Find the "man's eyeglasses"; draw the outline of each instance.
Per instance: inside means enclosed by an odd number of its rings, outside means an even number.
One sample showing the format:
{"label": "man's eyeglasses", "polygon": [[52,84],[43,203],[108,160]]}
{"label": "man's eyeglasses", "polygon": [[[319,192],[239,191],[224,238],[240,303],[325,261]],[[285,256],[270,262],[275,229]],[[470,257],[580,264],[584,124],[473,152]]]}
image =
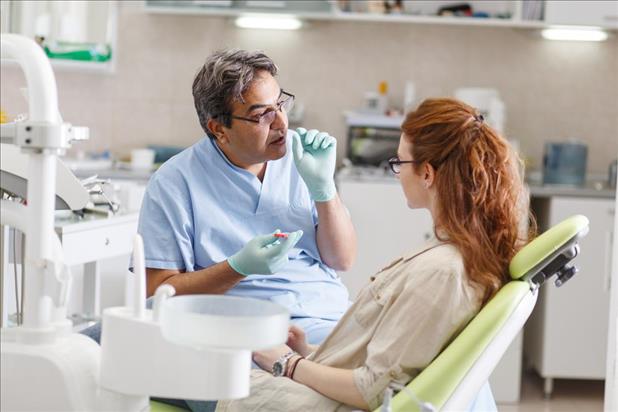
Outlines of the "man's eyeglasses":
{"label": "man's eyeglasses", "polygon": [[415,160],[400,160],[398,156],[394,156],[396,157],[391,157],[388,161],[391,171],[395,174],[400,174],[401,164],[411,163],[412,164],[416,163],[420,163],[419,161]]}
{"label": "man's eyeglasses", "polygon": [[230,114],[220,116],[228,116],[232,119],[236,119],[255,123],[261,126],[266,126],[272,124],[276,117],[276,112],[281,111],[288,114],[294,104],[295,96],[282,90],[278,101],[275,106],[266,107],[266,110],[262,113],[253,117],[243,117]]}

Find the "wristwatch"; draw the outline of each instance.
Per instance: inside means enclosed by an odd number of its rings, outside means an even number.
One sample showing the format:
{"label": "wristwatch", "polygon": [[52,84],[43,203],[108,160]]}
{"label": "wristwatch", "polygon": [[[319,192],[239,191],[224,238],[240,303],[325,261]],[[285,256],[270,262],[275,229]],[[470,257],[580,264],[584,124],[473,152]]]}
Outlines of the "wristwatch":
{"label": "wristwatch", "polygon": [[292,356],[296,354],[293,350],[283,355],[276,361],[274,363],[272,367],[272,373],[274,377],[284,376],[287,368],[287,364],[289,360]]}

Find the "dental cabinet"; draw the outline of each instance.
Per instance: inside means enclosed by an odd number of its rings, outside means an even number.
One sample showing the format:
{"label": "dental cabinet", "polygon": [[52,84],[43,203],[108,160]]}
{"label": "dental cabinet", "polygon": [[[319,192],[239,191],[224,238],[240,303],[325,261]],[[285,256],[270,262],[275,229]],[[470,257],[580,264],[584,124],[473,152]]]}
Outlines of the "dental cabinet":
{"label": "dental cabinet", "polygon": [[579,271],[572,280],[558,290],[554,287],[547,287],[542,289],[536,306],[525,328],[524,351],[528,365],[534,368],[544,380],[544,392],[547,397],[551,395],[555,378],[588,379],[605,379],[612,257],[613,222],[615,217],[614,191],[605,191],[596,197],[535,195],[532,190],[532,207],[536,214],[541,231],[574,214],[583,214],[590,219],[590,233],[581,242],[581,255],[575,260]]}
{"label": "dental cabinet", "polygon": [[[101,283],[105,281],[101,273],[108,274],[107,267],[113,262],[113,271],[118,273],[124,278],[128,264],[128,257],[133,248],[132,239],[137,232],[138,212],[122,213],[110,217],[90,216],[80,219],[70,212],[65,215],[57,215],[55,221],[55,230],[61,241],[63,248],[66,265],[70,265],[75,276],[83,266],[83,281],[74,283],[78,290],[81,289],[81,302],[76,306],[81,309],[76,314],[71,314],[77,328],[84,327],[79,324],[83,321],[90,321],[98,319],[103,308],[101,304]],[[15,256],[19,260],[21,235],[16,239],[20,240],[13,246],[14,236],[7,226],[2,226],[2,277],[4,293],[8,293],[14,286],[12,277],[14,270],[12,261]],[[7,325],[9,312],[15,307],[8,304],[8,295],[2,298],[2,325]],[[14,247],[16,252],[11,252]]]}
{"label": "dental cabinet", "polygon": [[[62,243],[67,263],[72,266],[83,265],[82,306],[81,316],[85,321],[98,320],[102,310],[101,299],[101,267],[103,262],[110,259],[127,256],[125,263],[128,263],[128,257],[133,248],[133,238],[137,232],[138,216],[137,212],[119,214],[111,217],[77,221],[73,216],[56,220],[56,231],[60,238]],[[126,266],[116,268],[123,276],[126,272]]]}

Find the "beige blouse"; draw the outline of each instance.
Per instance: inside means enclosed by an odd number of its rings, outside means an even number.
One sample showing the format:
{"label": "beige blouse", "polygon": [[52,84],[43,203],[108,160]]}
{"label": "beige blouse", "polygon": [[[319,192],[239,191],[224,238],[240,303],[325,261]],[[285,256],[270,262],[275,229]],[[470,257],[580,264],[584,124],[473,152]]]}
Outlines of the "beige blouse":
{"label": "beige blouse", "polygon": [[[482,292],[467,280],[461,255],[454,246],[432,239],[421,248],[399,258],[378,272],[362,290],[356,301],[348,310],[328,337],[308,359],[327,366],[353,370],[355,383],[370,408],[374,409],[381,405],[384,390],[391,381],[406,384],[434,359],[480,309]],[[253,370],[251,378],[251,395],[247,398],[231,401],[219,401],[216,411],[348,411],[354,409],[324,396],[308,387],[283,377],[274,377],[265,371]]]}

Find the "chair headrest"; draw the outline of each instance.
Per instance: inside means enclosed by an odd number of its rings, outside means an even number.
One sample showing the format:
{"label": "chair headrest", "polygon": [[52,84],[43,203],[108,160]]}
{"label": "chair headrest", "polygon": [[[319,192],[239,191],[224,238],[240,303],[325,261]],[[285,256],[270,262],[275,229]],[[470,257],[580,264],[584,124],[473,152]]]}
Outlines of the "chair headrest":
{"label": "chair headrest", "polygon": [[544,232],[519,251],[511,261],[509,267],[510,276],[514,279],[519,279],[533,275],[539,270],[544,268],[547,263],[554,259],[555,256],[561,253],[567,248],[576,243],[578,239],[586,235],[588,231],[589,222],[588,218],[582,215],[575,215],[568,218]]}

